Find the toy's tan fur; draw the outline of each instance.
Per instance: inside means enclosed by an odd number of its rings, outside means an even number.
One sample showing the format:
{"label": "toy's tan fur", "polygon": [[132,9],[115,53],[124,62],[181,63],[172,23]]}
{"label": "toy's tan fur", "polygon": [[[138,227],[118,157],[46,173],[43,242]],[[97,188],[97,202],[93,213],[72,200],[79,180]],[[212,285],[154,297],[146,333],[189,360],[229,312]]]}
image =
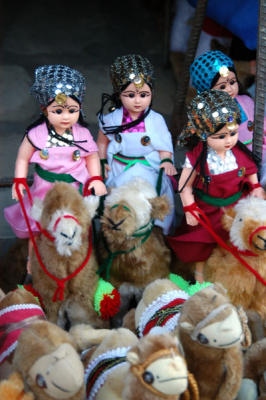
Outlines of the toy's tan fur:
{"label": "toy's tan fur", "polygon": [[200,291],[195,294],[188,300],[184,303],[179,322],[179,327],[180,339],[184,349],[189,370],[193,373],[199,386],[200,400],[233,400],[237,393],[241,383],[243,362],[242,350],[238,345],[228,348],[217,348],[205,346],[192,339],[188,331],[182,327],[182,323],[187,322],[195,327],[202,320],[214,309],[223,304],[229,302],[224,290],[216,285],[215,288],[211,286]]}
{"label": "toy's tan fur", "polygon": [[[218,246],[206,262],[204,269],[204,279],[213,282],[220,282],[227,290],[229,296],[233,304],[238,305],[242,305],[245,310],[250,310],[258,312],[262,319],[266,320],[266,286],[261,283],[247,268],[228,251]],[[243,226],[239,233],[245,246],[245,250],[250,250],[257,256],[249,256],[239,253],[240,257],[248,263],[253,269],[259,273],[264,280],[266,280],[266,248],[261,249],[262,239],[266,240],[266,230],[261,230],[253,236],[253,241],[249,243],[250,234],[257,228],[262,225],[266,225],[266,219],[262,212],[261,221],[255,221],[250,218],[246,218]],[[230,231],[233,221],[237,215],[233,208],[226,210],[222,220],[225,229]]]}
{"label": "toy's tan fur", "polygon": [[[64,183],[56,183],[53,188],[47,194],[44,200],[40,224],[43,228],[47,229],[52,215],[58,210],[65,209],[70,209],[72,214],[77,218],[82,228],[82,246],[71,254],[71,256],[62,256],[58,253],[54,243],[42,234],[36,239],[38,250],[43,263],[49,272],[60,279],[64,278],[71,274],[82,264],[88,253],[89,239],[89,228],[91,224],[91,218],[80,194],[71,185]],[[76,276],[65,283],[64,294],[64,300],[71,301],[79,307],[81,319],[76,322],[90,322],[96,327],[103,327],[107,324],[100,319],[94,309],[94,295],[97,285],[99,277],[96,272],[98,268],[98,265],[93,248],[90,258],[86,265]],[[55,302],[51,301],[57,287],[56,282],[47,275],[41,267],[34,251],[31,264],[33,283],[34,288],[39,292],[43,300],[47,317],[52,322],[57,322],[59,310],[62,305],[62,301],[58,300]]]}

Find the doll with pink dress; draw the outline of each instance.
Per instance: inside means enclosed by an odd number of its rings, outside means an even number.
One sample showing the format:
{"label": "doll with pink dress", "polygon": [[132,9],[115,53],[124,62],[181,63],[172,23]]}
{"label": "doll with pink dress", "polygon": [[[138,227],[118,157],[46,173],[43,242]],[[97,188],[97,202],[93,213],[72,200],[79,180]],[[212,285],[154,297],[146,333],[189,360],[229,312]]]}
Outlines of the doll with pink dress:
{"label": "doll with pink dress", "polygon": [[[106,194],[106,188],[102,178],[97,146],[84,120],[81,107],[85,91],[85,80],[82,74],[76,70],[64,65],[46,65],[38,67],[35,71],[35,79],[31,92],[39,102],[42,113],[40,117],[28,127],[19,148],[16,160],[14,178],[14,183],[12,187],[12,198],[18,201],[18,195],[14,186],[19,183],[18,189],[22,196],[33,234],[38,234],[39,230],[34,220],[30,218],[30,212],[31,204],[27,194],[24,195],[24,185],[19,182],[26,182],[30,162],[35,164],[33,183],[30,189],[32,200],[36,197],[43,199],[55,181],[64,181],[74,186],[82,193],[83,184],[87,183],[89,189],[94,190],[95,194],[100,196]],[[9,223],[17,237],[26,238],[30,237],[20,204],[18,203],[4,209],[5,218]]]}
{"label": "doll with pink dress", "polygon": [[211,254],[216,244],[216,240],[209,230],[201,224],[191,211],[198,215],[197,207],[204,212],[211,224],[212,230],[224,240],[228,240],[228,232],[224,230],[221,224],[221,218],[224,208],[234,205],[239,199],[248,194],[259,197],[265,198],[265,192],[258,181],[257,168],[250,150],[238,140],[238,130],[241,116],[237,104],[227,92],[215,90],[201,92],[195,96],[188,108],[188,121],[179,138],[181,144],[187,146],[186,156],[179,182],[179,190],[184,212],[184,219],[173,236],[168,236],[166,240],[180,261],[186,263],[190,262],[195,263],[195,279],[201,282],[204,262]]}
{"label": "doll with pink dress", "polygon": [[[250,96],[243,94],[239,94],[239,83],[237,77],[237,73],[232,59],[220,51],[208,51],[205,52],[195,59],[190,68],[191,79],[192,85],[199,93],[205,90],[212,89],[226,91],[236,102],[240,110],[241,116],[241,121],[239,127],[239,140],[245,144],[252,151],[254,118],[254,101]],[[264,128],[263,145],[262,164],[260,181],[263,186],[266,186],[266,118],[264,118]]]}
{"label": "doll with pink dress", "polygon": [[[118,187],[137,177],[141,177],[151,183],[157,190],[158,195],[167,195],[171,206],[171,213],[165,217],[164,221],[155,220],[155,225],[160,226],[165,234],[169,233],[175,223],[174,191],[171,178],[177,173],[174,164],[172,138],[162,115],[152,110],[151,105],[153,93],[154,79],[153,67],[148,59],[140,55],[129,54],[116,58],[110,68],[110,75],[113,88],[113,95],[103,94],[102,105],[99,115],[99,130],[97,143],[102,164],[104,168],[105,182],[107,187]],[[109,100],[112,106],[109,113],[104,113],[104,109]],[[160,175],[160,171],[165,172]]]}

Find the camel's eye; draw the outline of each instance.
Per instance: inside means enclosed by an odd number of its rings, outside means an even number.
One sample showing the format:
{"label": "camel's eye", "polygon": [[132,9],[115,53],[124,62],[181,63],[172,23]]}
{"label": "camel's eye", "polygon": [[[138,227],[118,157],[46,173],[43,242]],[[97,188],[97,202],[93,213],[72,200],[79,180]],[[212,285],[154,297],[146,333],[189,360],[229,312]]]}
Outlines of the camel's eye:
{"label": "camel's eye", "polygon": [[241,218],[239,218],[239,222],[242,222],[244,220]]}
{"label": "camel's eye", "polygon": [[154,377],[152,373],[148,371],[145,371],[142,376],[143,376],[144,383],[145,381],[148,384],[152,384],[154,381]]}
{"label": "camel's eye", "polygon": [[205,345],[209,343],[208,339],[204,334],[200,333],[199,333],[197,337],[197,341],[198,339],[199,343],[204,344],[205,344]]}
{"label": "camel's eye", "polygon": [[37,374],[36,379],[36,384],[41,388],[47,388],[47,386],[46,382],[44,378],[41,374]]}

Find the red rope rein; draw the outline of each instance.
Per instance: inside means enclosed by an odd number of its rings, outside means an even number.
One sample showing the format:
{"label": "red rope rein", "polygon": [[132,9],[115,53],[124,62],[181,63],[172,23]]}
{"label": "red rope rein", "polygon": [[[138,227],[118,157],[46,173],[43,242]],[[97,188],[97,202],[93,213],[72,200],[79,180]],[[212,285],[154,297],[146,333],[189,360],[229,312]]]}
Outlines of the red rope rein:
{"label": "red rope rein", "polygon": [[[240,257],[239,253],[235,248],[228,246],[228,245],[220,236],[216,234],[211,225],[210,221],[206,215],[196,204],[197,203],[193,203],[188,206],[184,207],[184,212],[190,212],[199,223],[213,236],[216,241],[220,246],[228,251],[243,265],[252,273],[253,273],[260,282],[264,285],[266,285],[266,282],[260,274],[253,268],[241,257]],[[202,218],[199,217],[195,212],[196,211]]]}
{"label": "red rope rein", "polygon": [[[36,256],[41,267],[45,273],[47,275],[57,283],[57,288],[54,293],[52,301],[57,301],[57,296],[60,300],[64,300],[64,292],[65,282],[71,279],[75,276],[84,268],[88,261],[91,255],[92,249],[92,230],[90,225],[89,234],[89,243],[88,252],[86,257],[82,264],[74,271],[71,274],[64,278],[60,279],[55,276],[49,272],[42,261],[30,224],[23,200],[22,194],[20,192],[18,185],[23,184],[25,188],[29,198],[31,206],[33,203],[31,194],[25,178],[15,178],[14,182],[15,184],[15,188],[22,210],[27,226],[29,233],[30,237],[32,241]],[[35,221],[36,224],[39,230],[49,238],[49,239],[54,241],[54,237],[50,235],[47,231],[42,229],[39,222]]]}

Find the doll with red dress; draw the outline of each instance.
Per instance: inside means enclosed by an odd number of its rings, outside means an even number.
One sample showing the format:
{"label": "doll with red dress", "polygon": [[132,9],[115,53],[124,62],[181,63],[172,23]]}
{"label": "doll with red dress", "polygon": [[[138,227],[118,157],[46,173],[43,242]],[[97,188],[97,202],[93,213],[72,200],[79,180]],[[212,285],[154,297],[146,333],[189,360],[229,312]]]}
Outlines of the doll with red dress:
{"label": "doll with red dress", "polygon": [[[89,189],[94,189],[95,194],[100,196],[106,194],[106,188],[101,177],[101,169],[97,146],[84,120],[81,107],[86,88],[84,76],[78,71],[67,66],[57,64],[40,66],[35,71],[35,79],[31,92],[39,102],[42,113],[40,117],[28,127],[19,148],[15,166],[14,183],[12,187],[12,198],[18,201],[18,195],[14,186],[18,183],[18,189],[23,198],[23,200],[33,234],[38,234],[39,230],[35,222],[29,215],[31,204],[27,194],[24,195],[24,186],[28,173],[29,163],[35,163],[35,169],[33,183],[30,189],[32,200],[36,197],[43,199],[55,181],[64,181],[74,186],[82,192],[83,185],[87,182]],[[28,230],[20,204],[18,203],[4,209],[5,216],[17,237],[26,238],[30,236]]]}
{"label": "doll with red dress", "polygon": [[[171,206],[171,213],[165,217],[164,221],[155,220],[155,224],[161,227],[164,233],[168,234],[174,224],[175,216],[173,187],[171,177],[177,173],[173,161],[173,149],[172,138],[163,116],[151,109],[154,81],[154,74],[153,67],[148,59],[140,55],[129,54],[117,57],[110,67],[110,75],[113,88],[112,96],[104,94],[102,100],[102,105],[99,115],[99,130],[97,142],[101,161],[104,166],[105,182],[107,187],[118,187],[137,177],[142,177],[156,187],[158,195],[167,195]],[[111,100],[112,106],[109,113],[104,113],[104,106]],[[160,171],[164,172],[161,176]]]}
{"label": "doll with red dress", "polygon": [[[239,92],[239,84],[235,67],[232,59],[220,51],[207,51],[196,58],[190,67],[190,72],[192,85],[199,93],[203,91],[212,89],[226,91],[236,102],[240,110],[241,119],[238,131],[239,131],[239,140],[245,144],[252,151],[253,139],[254,113],[254,101],[249,95],[241,94]],[[261,173],[260,182],[266,186],[266,118],[264,118],[263,148]]]}
{"label": "doll with red dress", "polygon": [[257,169],[251,152],[238,139],[238,131],[240,120],[240,111],[235,101],[226,92],[215,90],[209,90],[196,95],[187,109],[188,121],[180,136],[180,143],[187,146],[186,156],[179,183],[179,191],[185,215],[183,220],[173,236],[168,236],[166,240],[180,261],[187,262],[193,262],[196,266],[195,278],[201,282],[204,262],[210,255],[216,244],[215,240],[211,233],[199,223],[189,210],[198,208],[205,213],[211,223],[212,229],[224,240],[228,240],[228,234],[221,225],[221,218],[224,208],[233,205],[242,197],[248,194],[259,197],[265,198],[265,192],[258,182]]}

